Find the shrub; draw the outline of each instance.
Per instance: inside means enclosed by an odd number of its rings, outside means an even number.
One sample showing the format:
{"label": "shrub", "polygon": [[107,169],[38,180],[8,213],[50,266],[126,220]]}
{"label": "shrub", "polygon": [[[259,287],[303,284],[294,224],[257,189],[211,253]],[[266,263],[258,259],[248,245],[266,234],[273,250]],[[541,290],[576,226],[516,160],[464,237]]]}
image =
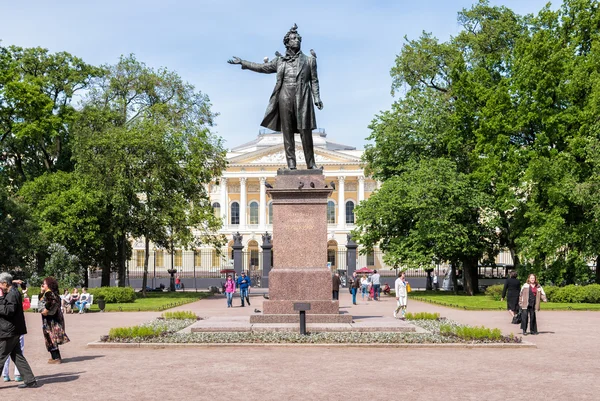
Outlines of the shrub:
{"label": "shrub", "polygon": [[585,301],[586,290],[585,287],[573,285],[569,285],[564,287],[559,288],[555,295],[555,302],[566,303],[581,303]]}
{"label": "shrub", "polygon": [[586,293],[585,302],[590,303],[600,303],[600,284],[591,284],[584,287],[586,289]]}
{"label": "shrub", "polygon": [[408,320],[437,320],[441,317],[439,313],[430,313],[426,312],[412,313],[408,312],[404,317]]}
{"label": "shrub", "polygon": [[95,303],[98,298],[104,298],[106,303],[128,303],[135,302],[136,297],[135,290],[131,287],[102,287],[98,288],[93,288],[88,291],[94,296]]}
{"label": "shrub", "polygon": [[557,301],[556,300],[556,295],[560,288],[556,286],[544,286],[543,288],[548,300],[548,302],[559,302]]}
{"label": "shrub", "polygon": [[197,319],[197,315],[194,313],[190,311],[176,311],[172,312],[166,312],[162,314],[163,318],[168,320],[173,319],[180,320],[184,320],[188,319],[195,320]]}
{"label": "shrub", "polygon": [[122,339],[131,339],[135,338],[144,339],[160,336],[167,331],[166,327],[133,326],[131,327],[111,328],[109,332],[109,340]]}
{"label": "shrub", "polygon": [[501,284],[496,285],[488,286],[485,291],[485,295],[486,295],[497,301],[501,299],[504,286]]}
{"label": "shrub", "polygon": [[440,325],[440,334],[450,336],[456,336],[465,340],[487,340],[498,341],[503,338],[500,329],[490,329],[483,326],[479,327],[462,326],[454,327],[450,325]]}

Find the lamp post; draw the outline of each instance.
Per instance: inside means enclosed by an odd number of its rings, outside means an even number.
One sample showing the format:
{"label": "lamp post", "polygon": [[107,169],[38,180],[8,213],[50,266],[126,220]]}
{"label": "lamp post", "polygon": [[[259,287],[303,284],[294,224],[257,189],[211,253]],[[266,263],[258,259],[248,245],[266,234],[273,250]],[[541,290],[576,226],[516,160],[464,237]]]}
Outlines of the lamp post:
{"label": "lamp post", "polygon": [[173,234],[173,230],[171,226],[170,232],[170,236],[171,256],[171,267],[172,268],[167,271],[170,275],[170,286],[169,291],[176,291],[175,284],[175,280],[174,275],[177,271],[174,267],[174,247]]}
{"label": "lamp post", "polygon": [[154,259],[153,268],[152,289],[154,289],[156,288],[155,284],[156,270],[156,259],[157,261],[156,254],[156,248],[154,245],[153,250],[154,254],[153,259]]}

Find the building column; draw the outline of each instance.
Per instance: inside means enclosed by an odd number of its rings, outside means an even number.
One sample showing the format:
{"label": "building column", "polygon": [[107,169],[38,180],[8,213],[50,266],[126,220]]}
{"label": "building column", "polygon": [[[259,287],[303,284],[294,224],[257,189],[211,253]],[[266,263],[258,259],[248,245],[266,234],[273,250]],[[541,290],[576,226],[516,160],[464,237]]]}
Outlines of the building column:
{"label": "building column", "polygon": [[338,184],[337,188],[338,192],[338,229],[344,229],[345,225],[345,187],[344,182],[345,184],[345,177],[341,175],[338,179]]}
{"label": "building column", "polygon": [[228,211],[229,207],[228,202],[227,179],[227,178],[221,176],[219,187],[220,185],[220,189],[221,215],[223,219],[223,228],[227,228],[229,226],[228,215]]}
{"label": "building column", "polygon": [[363,176],[359,176],[358,179],[358,203],[359,203],[364,200],[365,192],[365,177]]}
{"label": "building column", "polygon": [[240,180],[240,222],[239,226],[240,230],[244,230],[246,226],[246,210],[247,202],[246,185],[247,177],[242,177],[238,180]]}
{"label": "building column", "polygon": [[261,231],[265,230],[266,226],[266,187],[265,185],[266,181],[266,177],[260,177],[260,186],[259,209],[259,230]]}

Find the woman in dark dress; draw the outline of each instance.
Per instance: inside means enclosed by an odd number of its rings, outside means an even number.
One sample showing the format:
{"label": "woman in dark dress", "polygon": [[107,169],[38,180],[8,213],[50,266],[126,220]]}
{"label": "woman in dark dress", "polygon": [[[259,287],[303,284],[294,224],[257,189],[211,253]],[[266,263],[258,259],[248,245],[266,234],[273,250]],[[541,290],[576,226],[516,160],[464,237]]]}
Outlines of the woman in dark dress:
{"label": "woman in dark dress", "polygon": [[57,281],[52,277],[47,277],[43,282],[41,287],[42,293],[40,296],[40,302],[43,327],[43,333],[46,347],[52,356],[48,363],[57,364],[63,363],[58,346],[69,342],[69,339],[65,332],[65,326],[63,314],[61,310],[61,301]]}
{"label": "woman in dark dress", "polygon": [[512,318],[518,312],[519,306],[519,297],[521,289],[520,283],[517,277],[517,273],[514,271],[510,273],[510,277],[506,281],[503,289],[501,301],[506,297],[507,303],[507,308]]}

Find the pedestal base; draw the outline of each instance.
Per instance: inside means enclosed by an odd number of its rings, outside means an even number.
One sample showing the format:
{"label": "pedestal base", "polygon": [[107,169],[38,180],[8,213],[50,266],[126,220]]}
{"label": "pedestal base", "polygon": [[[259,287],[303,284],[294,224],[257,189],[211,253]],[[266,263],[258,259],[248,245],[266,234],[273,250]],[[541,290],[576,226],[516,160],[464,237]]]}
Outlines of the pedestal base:
{"label": "pedestal base", "polygon": [[[299,313],[297,312],[294,314],[282,314],[260,315],[254,315],[250,316],[250,324],[258,324],[262,323],[264,324],[287,323],[299,323]],[[306,313],[306,323],[352,323],[353,319],[351,315],[346,314],[342,315],[338,314],[310,314]]]}

